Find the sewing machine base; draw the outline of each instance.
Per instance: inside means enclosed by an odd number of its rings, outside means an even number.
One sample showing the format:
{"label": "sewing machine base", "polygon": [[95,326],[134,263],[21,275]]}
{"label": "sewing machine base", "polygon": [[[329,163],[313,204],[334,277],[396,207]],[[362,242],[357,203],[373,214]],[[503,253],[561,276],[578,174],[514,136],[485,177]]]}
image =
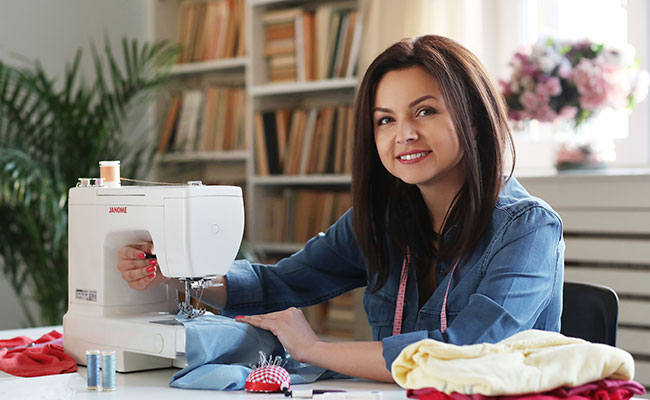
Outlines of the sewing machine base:
{"label": "sewing machine base", "polygon": [[[64,317],[64,348],[66,353],[72,356],[77,364],[86,365],[86,349],[115,350],[116,354],[116,370],[120,372],[129,372],[160,368],[176,367],[182,368],[188,364],[185,357],[185,334],[184,327],[179,324],[173,324],[174,315],[165,313],[152,313],[133,316],[105,317],[98,317],[86,315],[77,315],[68,313]],[[75,337],[71,332],[83,332],[83,337]]]}

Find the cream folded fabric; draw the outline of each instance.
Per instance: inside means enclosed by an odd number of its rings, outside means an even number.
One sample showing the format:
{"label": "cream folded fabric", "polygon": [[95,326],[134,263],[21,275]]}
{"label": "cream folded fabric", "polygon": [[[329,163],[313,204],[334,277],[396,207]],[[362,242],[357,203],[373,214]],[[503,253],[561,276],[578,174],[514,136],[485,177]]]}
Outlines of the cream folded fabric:
{"label": "cream folded fabric", "polygon": [[567,337],[559,333],[534,330],[526,330],[495,344],[481,344],[458,346],[427,339],[414,343],[403,349],[392,365],[392,376],[399,385],[408,389],[433,388],[447,393],[478,394],[489,396],[543,392],[562,386],[576,386],[606,378],[629,380],[634,377],[634,362],[632,356],[624,350],[601,344],[595,344],[580,339]]}

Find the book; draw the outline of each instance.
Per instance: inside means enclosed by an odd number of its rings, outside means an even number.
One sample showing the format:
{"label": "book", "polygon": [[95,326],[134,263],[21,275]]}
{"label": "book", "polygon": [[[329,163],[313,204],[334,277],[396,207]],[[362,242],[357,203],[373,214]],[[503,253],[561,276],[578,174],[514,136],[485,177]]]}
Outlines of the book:
{"label": "book", "polygon": [[327,52],[326,65],[325,67],[327,72],[325,78],[332,78],[333,76],[334,65],[336,53],[337,45],[339,39],[341,27],[341,20],[343,15],[343,11],[337,10],[333,12],[330,21],[330,28],[327,43]]}
{"label": "book", "polygon": [[356,11],[354,32],[348,58],[348,62],[345,71],[345,77],[351,77],[356,76],[362,35],[363,31],[364,22],[363,18],[368,15],[365,3],[362,3],[360,11]]}
{"label": "book", "polygon": [[285,9],[275,10],[266,11],[261,17],[261,22],[266,25],[273,24],[280,24],[288,22],[293,22],[295,17],[299,15],[303,12],[301,8],[289,8]]}
{"label": "book", "polygon": [[231,8],[229,0],[221,0],[218,2],[219,6],[218,11],[220,22],[217,30],[213,33],[217,35],[215,54],[215,59],[221,59],[229,56],[225,52],[227,37],[227,33],[230,22],[231,16]]}
{"label": "book", "polygon": [[348,26],[345,38],[343,42],[342,49],[342,54],[343,54],[340,65],[338,67],[337,76],[342,77],[347,77],[347,70],[349,66],[350,62],[352,46],[357,29],[357,19],[358,13],[356,10],[352,10],[348,15]]}
{"label": "book", "polygon": [[172,96],[169,108],[163,124],[163,130],[162,130],[157,149],[157,153],[162,153],[166,152],[169,146],[174,130],[176,126],[178,113],[180,107],[181,101],[181,96]]}
{"label": "book", "polygon": [[255,149],[256,159],[257,173],[262,176],[266,176],[269,175],[269,167],[267,155],[266,143],[266,139],[264,131],[264,125],[262,115],[262,113],[258,111],[254,112],[255,132]]}
{"label": "book", "polygon": [[218,27],[220,22],[218,13],[219,3],[212,1],[207,3],[205,13],[205,19],[204,28],[202,34],[204,37],[201,48],[201,60],[207,60],[215,58],[214,49],[216,49],[216,42],[219,38],[213,33],[218,30]]}
{"label": "book", "polygon": [[344,52],[345,44],[349,30],[350,12],[342,12],[339,30],[339,34],[337,40],[334,53],[333,52],[332,68],[331,77],[340,77],[341,75],[342,64],[344,56]]}
{"label": "book", "polygon": [[284,171],[285,174],[296,174],[298,173],[301,150],[305,134],[305,130],[307,122],[307,111],[304,109],[297,109],[293,112],[291,125],[289,142]]}
{"label": "book", "polygon": [[303,13],[297,14],[294,20],[295,26],[295,40],[296,76],[296,80],[301,81],[306,81],[306,75],[304,59],[305,58],[304,53],[305,47],[304,38],[303,17]]}
{"label": "book", "polygon": [[177,134],[175,140],[174,147],[176,150],[191,151],[195,149],[195,141],[197,132],[200,128],[200,121],[203,98],[203,93],[199,90],[189,90],[184,93],[179,118]]}
{"label": "book", "polygon": [[214,133],[216,121],[215,109],[217,106],[217,89],[213,87],[208,87],[205,96],[204,119],[201,143],[199,148],[203,151],[208,151],[212,150],[214,141]]}
{"label": "book", "polygon": [[344,172],[344,144],[346,139],[347,119],[347,110],[348,106],[337,106],[337,121],[335,133],[335,141],[333,163],[331,172],[339,174]]}
{"label": "book", "polygon": [[237,13],[238,11],[238,7],[236,7],[234,0],[221,0],[226,3],[226,7],[228,15],[227,21],[228,21],[223,40],[224,40],[224,44],[221,55],[221,58],[233,57],[235,50],[235,37],[238,31],[238,27],[237,26],[239,22]]}
{"label": "book", "polygon": [[266,26],[265,33],[265,42],[268,43],[272,41],[285,39],[289,39],[294,38],[295,34],[295,24],[293,20],[289,22],[279,23],[271,25]]}
{"label": "book", "polygon": [[287,140],[289,124],[289,120],[291,116],[291,110],[277,110],[275,118],[276,122],[277,145],[278,151],[278,167],[280,170],[284,170],[286,152],[287,144]]}
{"label": "book", "polygon": [[328,40],[330,28],[330,21],[333,10],[333,6],[330,4],[322,4],[317,6],[314,17],[315,21],[315,71],[316,79],[327,79],[327,68]]}
{"label": "book", "polygon": [[277,174],[281,173],[279,166],[279,161],[277,131],[276,116],[274,111],[267,111],[262,113],[263,128],[266,139],[266,148],[269,170],[270,174]]}
{"label": "book", "polygon": [[312,80],[316,79],[316,73],[315,66],[316,62],[315,57],[316,57],[315,50],[315,15],[311,12],[305,12],[303,15],[303,30],[302,34],[303,38],[303,57],[302,62],[304,63],[305,75],[305,80]]}
{"label": "book", "polygon": [[315,108],[311,108],[308,112],[308,114],[303,136],[302,146],[295,162],[299,164],[296,173],[303,174],[307,174],[311,153],[314,133],[317,129],[317,125],[319,110]]}
{"label": "book", "polygon": [[317,160],[314,173],[325,173],[329,154],[330,154],[330,144],[333,134],[333,129],[335,122],[335,117],[334,106],[329,107],[325,107],[322,109],[323,123],[321,130],[320,142],[317,154]]}
{"label": "book", "polygon": [[343,173],[352,173],[352,160],[355,134],[354,127],[355,122],[354,119],[355,118],[354,107],[349,107],[347,110],[347,120],[345,136],[346,139],[344,153],[344,164]]}
{"label": "book", "polygon": [[196,19],[195,20],[192,32],[191,43],[191,48],[190,61],[199,61],[202,59],[201,55],[202,47],[202,43],[204,39],[204,31],[206,8],[206,3],[195,3],[194,6]]}

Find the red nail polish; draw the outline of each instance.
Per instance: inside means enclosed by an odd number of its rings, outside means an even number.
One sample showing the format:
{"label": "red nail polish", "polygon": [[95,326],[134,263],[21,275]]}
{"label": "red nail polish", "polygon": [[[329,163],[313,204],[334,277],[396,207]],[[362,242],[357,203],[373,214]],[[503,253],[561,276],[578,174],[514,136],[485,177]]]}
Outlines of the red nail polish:
{"label": "red nail polish", "polygon": [[148,267],[146,268],[146,272],[153,272],[155,271],[155,267],[153,266]]}
{"label": "red nail polish", "polygon": [[152,265],[152,266],[157,264],[157,261],[155,259],[151,259],[147,262],[151,265]]}
{"label": "red nail polish", "polygon": [[147,276],[150,278],[154,278],[155,277],[155,273],[153,273]]}
{"label": "red nail polish", "polygon": [[144,259],[146,257],[144,253],[138,253],[138,255],[137,255],[139,259]]}
{"label": "red nail polish", "polygon": [[238,316],[236,316],[235,319],[240,319],[244,317],[245,316],[240,315]]}

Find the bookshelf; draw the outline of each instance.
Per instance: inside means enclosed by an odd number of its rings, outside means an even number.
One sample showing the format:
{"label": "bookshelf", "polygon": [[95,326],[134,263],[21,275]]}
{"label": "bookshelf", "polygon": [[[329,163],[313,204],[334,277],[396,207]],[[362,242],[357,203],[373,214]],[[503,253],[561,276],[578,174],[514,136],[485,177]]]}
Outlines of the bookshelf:
{"label": "bookshelf", "polygon": [[169,88],[170,98],[157,103],[158,114],[163,116],[153,174],[156,181],[181,182],[200,179],[207,184],[229,184],[246,185],[246,165],[249,161],[249,157],[245,119],[247,114],[246,106],[247,94],[245,74],[248,64],[245,42],[245,0],[204,0],[200,1],[158,0],[154,7],[154,36],[158,39],[181,43],[184,47],[178,63],[172,67]]}
{"label": "bookshelf", "polygon": [[[246,214],[246,239],[265,254],[269,263],[301,250],[307,238],[324,230],[350,206],[350,153],[345,157],[345,150],[350,148],[352,106],[358,82],[356,70],[367,0],[157,0],[154,7],[154,30],[156,38],[183,42],[187,48],[182,55],[182,62],[172,68],[170,92],[177,94],[159,105],[166,119],[171,120],[170,111],[176,101],[175,135],[183,119],[185,125],[199,126],[195,132],[185,127],[185,137],[193,138],[191,143],[170,137],[155,157],[155,178],[160,181],[177,182],[200,179],[209,184],[235,184],[244,186]],[[362,291],[356,291],[333,300],[324,306],[310,308],[306,313],[320,335],[334,339],[348,338],[367,339],[370,333],[361,304]],[[206,111],[208,92],[212,88],[239,88],[243,90],[243,112],[238,138],[225,147],[199,140],[207,124],[214,124],[225,116],[213,99],[231,96],[226,94],[212,94],[213,115]],[[239,28],[221,28],[246,40],[224,46],[231,57],[224,57],[204,49],[207,39],[197,40],[197,32],[216,22],[196,22],[199,15],[222,15],[230,6],[241,7],[237,17],[243,24]],[[260,156],[271,150],[260,142],[260,135],[268,143],[267,132],[256,130],[256,120],[263,116],[274,126],[285,126],[284,134],[274,134],[275,152],[280,148],[293,159],[284,167],[263,173],[260,169]],[[297,132],[305,132],[309,121],[314,137],[323,137],[312,146],[331,148],[319,152],[312,161],[302,159],[306,145],[296,145]],[[204,97],[188,102],[202,105],[193,122],[182,118],[184,102],[178,93],[190,93],[198,98],[201,91]],[[284,231],[269,232],[271,214],[277,221],[283,221]],[[320,207],[330,212],[313,213]]]}
{"label": "bookshelf", "polygon": [[[351,157],[345,160],[345,150],[352,147],[351,141],[345,141],[352,136],[352,106],[359,81],[356,72],[361,35],[367,4],[366,0],[307,1],[303,0],[248,0],[246,14],[249,18],[247,29],[250,68],[246,68],[246,85],[249,97],[247,118],[250,148],[247,168],[247,219],[249,238],[274,261],[300,250],[308,238],[327,229],[350,205]],[[306,314],[319,336],[336,339],[369,339],[371,335],[362,306],[362,291],[356,290],[322,305],[308,308]],[[307,157],[311,150],[305,144],[311,134],[313,143],[333,150],[323,150],[310,169]],[[334,43],[336,34],[344,38],[346,30],[348,37],[339,48]],[[321,136],[330,135],[329,140],[315,141],[319,131]],[[322,53],[330,53],[324,59]]]}

